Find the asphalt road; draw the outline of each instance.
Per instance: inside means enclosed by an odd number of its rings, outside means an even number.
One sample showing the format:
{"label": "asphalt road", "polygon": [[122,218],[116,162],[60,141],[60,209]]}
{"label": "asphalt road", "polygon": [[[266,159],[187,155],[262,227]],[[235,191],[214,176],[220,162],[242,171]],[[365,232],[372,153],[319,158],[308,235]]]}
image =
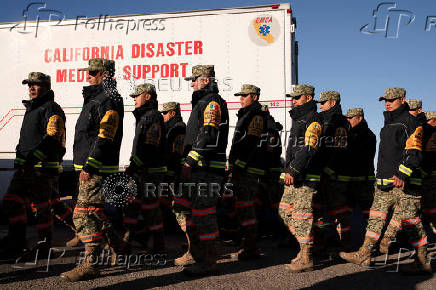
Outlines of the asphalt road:
{"label": "asphalt road", "polygon": [[[100,278],[90,281],[72,283],[63,281],[58,275],[64,271],[71,269],[77,261],[83,248],[69,248],[59,247],[70,237],[66,234],[55,235],[53,257],[49,260],[39,260],[34,264],[14,263],[1,263],[0,268],[0,289],[87,289],[107,288],[112,289],[145,289],[159,287],[182,289],[226,289],[233,288],[256,289],[302,289],[306,288],[319,289],[436,289],[436,276],[406,277],[397,272],[398,258],[401,264],[409,262],[410,252],[394,253],[388,257],[380,256],[376,258],[377,265],[375,269],[366,269],[350,264],[334,262],[326,257],[317,261],[317,270],[312,272],[295,274],[287,271],[283,265],[296,255],[297,249],[289,248],[279,248],[271,237],[263,238],[260,242],[265,256],[259,260],[248,262],[237,262],[228,255],[236,249],[228,243],[220,242],[218,249],[219,255],[220,273],[214,276],[194,279],[186,276],[182,273],[182,267],[172,265],[172,260],[183,253],[182,245],[184,241],[183,235],[175,234],[167,236],[167,244],[168,252],[163,254],[160,260],[150,261],[147,256],[143,255],[143,260],[138,259],[135,266],[135,258],[131,258],[128,269],[124,260],[120,259],[119,266],[104,269]],[[432,244],[431,252],[436,254],[436,245]],[[140,247],[133,248],[137,254],[142,253]],[[35,238],[35,233],[30,233],[30,241]],[[5,228],[0,233],[5,234]]]}

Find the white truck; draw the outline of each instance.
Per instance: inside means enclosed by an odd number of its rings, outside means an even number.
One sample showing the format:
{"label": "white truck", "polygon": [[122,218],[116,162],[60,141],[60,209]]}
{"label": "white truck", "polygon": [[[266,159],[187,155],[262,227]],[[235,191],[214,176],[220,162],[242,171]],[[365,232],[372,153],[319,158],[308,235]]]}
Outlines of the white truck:
{"label": "white truck", "polygon": [[[46,21],[25,19],[21,22],[0,24],[0,62],[3,67],[0,72],[2,94],[0,101],[0,196],[4,194],[13,170],[15,151],[25,110],[21,101],[28,98],[27,87],[20,84],[30,71],[41,71],[51,76],[55,99],[64,109],[67,119],[67,152],[64,158],[64,172],[71,171],[74,128],[83,103],[82,87],[86,85],[86,73],[77,69],[86,67],[89,59],[95,57],[115,59],[118,89],[124,100],[125,107],[124,134],[120,159],[120,168],[128,164],[134,132],[133,101],[129,95],[135,85],[146,82],[155,83],[159,104],[173,100],[181,103],[183,119],[187,121],[191,108],[191,84],[182,78],[190,75],[192,66],[199,64],[214,64],[221,96],[228,102],[231,129],[236,123],[236,112],[240,108],[239,99],[233,95],[245,83],[254,84],[261,88],[261,103],[269,106],[271,114],[284,126],[284,132],[289,131],[291,122],[288,113],[291,103],[285,96],[297,81],[297,43],[295,39],[295,23],[290,4],[166,13],[147,15],[100,16],[92,18],[78,15],[75,19],[65,20],[60,11],[34,7],[40,13],[50,13],[52,20]],[[286,133],[281,141],[286,145]]]}

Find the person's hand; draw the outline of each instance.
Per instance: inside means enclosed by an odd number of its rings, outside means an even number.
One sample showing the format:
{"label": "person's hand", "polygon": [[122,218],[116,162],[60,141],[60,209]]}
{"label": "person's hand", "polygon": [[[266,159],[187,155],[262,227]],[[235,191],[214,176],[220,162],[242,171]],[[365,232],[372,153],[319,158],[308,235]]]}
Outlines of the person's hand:
{"label": "person's hand", "polygon": [[405,185],[405,181],[401,179],[394,175],[391,179],[395,180],[394,181],[394,187],[404,189]]}
{"label": "person's hand", "polygon": [[288,173],[286,173],[284,179],[284,184],[288,186],[293,185],[294,183],[294,177],[292,176]]}
{"label": "person's hand", "polygon": [[192,175],[192,169],[190,165],[186,163],[185,163],[181,171],[181,177],[186,180],[187,180],[191,179]]}
{"label": "person's hand", "polygon": [[87,181],[91,178],[91,174],[83,170],[81,170],[79,179],[81,180],[79,181]]}

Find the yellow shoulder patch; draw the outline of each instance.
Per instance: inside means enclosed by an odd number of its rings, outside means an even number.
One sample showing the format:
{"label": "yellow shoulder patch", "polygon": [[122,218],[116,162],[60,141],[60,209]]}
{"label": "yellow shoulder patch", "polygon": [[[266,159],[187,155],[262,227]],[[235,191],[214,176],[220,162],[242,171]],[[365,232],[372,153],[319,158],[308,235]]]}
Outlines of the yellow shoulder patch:
{"label": "yellow shoulder patch", "polygon": [[263,117],[259,115],[255,115],[252,119],[248,127],[247,131],[247,135],[252,135],[258,137],[260,137],[264,130],[264,126]]}
{"label": "yellow shoulder patch", "polygon": [[184,148],[184,144],[185,136],[184,134],[180,134],[175,137],[173,144],[172,152],[176,153],[180,155],[183,155]]}
{"label": "yellow shoulder patch", "polygon": [[421,126],[417,127],[413,134],[410,136],[406,142],[406,146],[405,149],[408,150],[413,149],[417,150],[422,151],[423,133],[423,128],[424,127]]}
{"label": "yellow shoulder patch", "polygon": [[99,133],[98,137],[113,140],[116,134],[117,128],[118,130],[119,121],[119,117],[118,113],[114,110],[110,110],[106,112],[104,116],[100,122],[100,126]]}
{"label": "yellow shoulder patch", "polygon": [[204,122],[203,126],[212,126],[216,128],[218,128],[218,127],[221,122],[221,110],[220,106],[217,102],[213,101],[209,103],[204,111]]}
{"label": "yellow shoulder patch", "polygon": [[65,146],[65,142],[66,136],[64,120],[58,115],[54,115],[52,116],[51,116],[48,122],[46,130],[47,131],[47,135],[54,137],[57,141],[61,143],[64,148]]}
{"label": "yellow shoulder patch", "polygon": [[320,142],[318,142],[322,132],[322,127],[318,122],[314,122],[310,124],[305,133],[305,145],[308,146],[309,146],[315,149],[318,149],[319,143]]}
{"label": "yellow shoulder patch", "polygon": [[159,123],[154,123],[147,129],[145,143],[146,144],[152,145],[158,147],[161,139],[161,137],[162,131],[161,126]]}
{"label": "yellow shoulder patch", "polygon": [[428,141],[425,147],[425,151],[430,152],[435,152],[436,150],[436,132],[434,132]]}

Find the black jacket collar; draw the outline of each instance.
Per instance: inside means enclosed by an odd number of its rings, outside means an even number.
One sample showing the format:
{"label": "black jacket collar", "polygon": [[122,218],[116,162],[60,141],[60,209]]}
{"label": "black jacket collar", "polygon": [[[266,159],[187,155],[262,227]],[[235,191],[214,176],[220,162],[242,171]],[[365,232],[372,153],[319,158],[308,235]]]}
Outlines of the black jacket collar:
{"label": "black jacket collar", "polygon": [[352,128],[351,127],[351,125],[350,127],[351,129],[350,130],[351,132],[356,133],[366,131],[369,127],[367,122],[364,118],[359,124]]}
{"label": "black jacket collar", "polygon": [[49,101],[54,101],[54,93],[52,90],[48,90],[47,92],[40,96],[34,99],[30,100],[23,100],[22,102],[26,109],[31,110],[36,108],[40,106]]}
{"label": "black jacket collar", "polygon": [[238,118],[242,117],[243,116],[248,112],[253,111],[257,111],[261,110],[262,106],[261,105],[257,100],[247,107],[239,109],[237,114]]}
{"label": "black jacket collar", "polygon": [[191,102],[193,107],[204,97],[207,95],[212,93],[216,93],[216,95],[219,91],[217,85],[213,83],[209,85],[204,88],[197,91],[193,92],[192,96],[192,100]]}
{"label": "black jacket collar", "polygon": [[158,110],[158,104],[157,100],[151,99],[152,100],[148,100],[145,104],[138,108],[133,111],[134,117],[135,115],[136,120],[138,120],[147,112],[154,109]]}
{"label": "black jacket collar", "polygon": [[315,102],[315,101],[312,100],[300,106],[296,107],[295,107],[289,111],[290,117],[294,120],[298,120],[302,118],[311,112],[316,112],[317,110],[317,106]]}
{"label": "black jacket collar", "polygon": [[330,120],[335,117],[333,116],[341,115],[342,117],[342,109],[340,104],[336,104],[336,105],[332,107],[328,110],[326,111],[320,112],[320,116],[324,119],[322,120],[326,121]]}
{"label": "black jacket collar", "polygon": [[383,113],[385,118],[385,124],[389,124],[398,121],[398,118],[405,113],[409,114],[409,107],[406,102],[395,111],[386,111]]}
{"label": "black jacket collar", "polygon": [[175,116],[165,123],[165,127],[167,130],[168,133],[169,129],[173,128],[177,123],[182,122],[183,122],[183,120],[181,116],[179,115],[175,115]]}
{"label": "black jacket collar", "polygon": [[96,96],[102,92],[103,92],[103,85],[101,84],[97,85],[84,86],[82,92],[84,98],[86,103],[89,99],[90,99]]}

